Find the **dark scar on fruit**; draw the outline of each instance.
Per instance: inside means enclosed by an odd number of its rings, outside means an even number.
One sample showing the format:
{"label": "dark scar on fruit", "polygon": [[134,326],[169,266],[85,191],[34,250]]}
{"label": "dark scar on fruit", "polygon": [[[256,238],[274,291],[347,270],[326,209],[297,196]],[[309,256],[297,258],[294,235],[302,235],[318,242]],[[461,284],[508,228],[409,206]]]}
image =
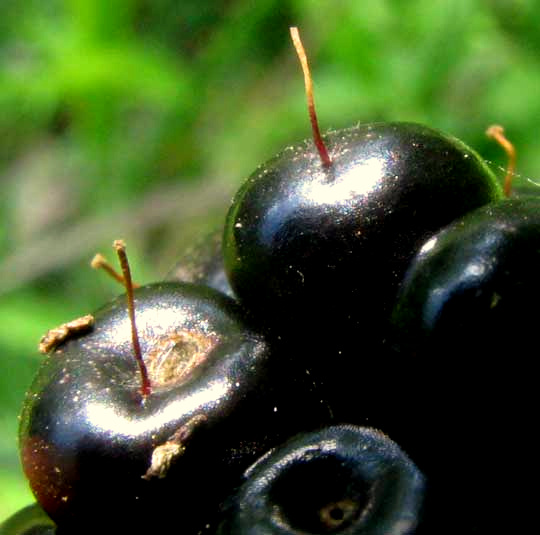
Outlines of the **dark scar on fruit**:
{"label": "dark scar on fruit", "polygon": [[141,478],[147,480],[155,478],[161,479],[165,478],[172,463],[186,451],[186,442],[192,434],[195,427],[207,420],[207,416],[203,414],[199,414],[192,417],[173,434],[165,443],[158,446],[152,452],[151,464],[148,470]]}
{"label": "dark scar on fruit", "polygon": [[93,327],[94,323],[94,316],[90,314],[70,321],[48,331],[40,340],[38,348],[39,352],[43,354],[47,354],[69,339],[75,338],[90,331]]}

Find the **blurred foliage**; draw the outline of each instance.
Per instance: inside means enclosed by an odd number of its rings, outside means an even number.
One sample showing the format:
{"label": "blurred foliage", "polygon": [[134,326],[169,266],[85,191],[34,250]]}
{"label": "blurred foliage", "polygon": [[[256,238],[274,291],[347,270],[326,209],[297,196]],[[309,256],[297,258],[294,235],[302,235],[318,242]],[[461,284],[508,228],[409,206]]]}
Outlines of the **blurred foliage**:
{"label": "blurred foliage", "polygon": [[3,0],[0,22],[0,173],[3,194],[0,199],[0,312],[0,520],[31,501],[16,454],[17,416],[25,391],[39,362],[35,344],[47,329],[92,310],[120,291],[113,282],[90,270],[87,264],[97,250],[110,254],[113,239],[125,238],[137,281],[157,280],[174,264],[176,255],[198,235],[220,225],[235,188],[257,165],[288,144],[310,136],[301,72],[289,41],[288,26],[299,25],[310,58],[321,128],[340,128],[360,121],[403,120],[422,122],[456,135],[477,149],[502,178],[505,159],[500,149],[483,135],[488,124],[501,123],[518,149],[518,189],[540,182],[540,153],[535,146],[540,107],[537,90],[540,85],[540,4],[534,0],[417,0],[402,1],[223,0],[70,0],[28,1]]}

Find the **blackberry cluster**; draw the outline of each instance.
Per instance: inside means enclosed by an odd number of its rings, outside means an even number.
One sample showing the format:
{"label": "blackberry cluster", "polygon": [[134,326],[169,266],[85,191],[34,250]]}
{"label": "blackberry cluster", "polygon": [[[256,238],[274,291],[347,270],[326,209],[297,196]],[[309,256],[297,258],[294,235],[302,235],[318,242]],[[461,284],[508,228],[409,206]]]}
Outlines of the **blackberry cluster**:
{"label": "blackberry cluster", "polygon": [[[164,281],[134,289],[122,243],[117,243],[126,292],[94,313],[49,332],[41,343],[45,358],[27,394],[21,416],[19,440],[23,468],[38,502],[1,524],[1,534],[150,533],[213,534],[217,535],[490,533],[518,511],[510,507],[511,493],[519,499],[516,471],[527,469],[532,453],[510,427],[529,423],[534,389],[523,374],[536,322],[521,313],[538,302],[540,263],[540,198],[506,198],[494,175],[474,151],[450,135],[413,123],[372,123],[319,135],[315,126],[313,139],[288,148],[258,168],[243,184],[233,200],[223,228],[184,256]],[[511,385],[520,380],[521,392],[510,395]]]}

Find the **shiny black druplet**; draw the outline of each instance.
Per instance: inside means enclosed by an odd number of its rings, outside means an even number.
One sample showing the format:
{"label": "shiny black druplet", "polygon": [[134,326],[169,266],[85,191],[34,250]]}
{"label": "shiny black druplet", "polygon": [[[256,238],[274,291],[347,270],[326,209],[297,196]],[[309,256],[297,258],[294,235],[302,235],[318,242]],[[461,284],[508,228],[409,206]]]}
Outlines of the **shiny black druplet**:
{"label": "shiny black druplet", "polygon": [[[478,209],[453,223],[426,242],[413,261],[405,279],[392,318],[395,359],[410,363],[410,373],[404,368],[401,378],[406,382],[415,382],[416,388],[401,401],[403,445],[425,472],[433,487],[433,526],[438,515],[454,518],[447,526],[450,531],[467,524],[472,533],[487,533],[513,523],[517,517],[534,521],[520,504],[524,498],[528,480],[537,480],[540,471],[535,444],[527,436],[536,417],[538,401],[535,366],[538,344],[538,306],[540,299],[540,198],[523,198],[495,203]],[[460,516],[455,519],[450,501],[459,494]]]}
{"label": "shiny black druplet", "polygon": [[426,481],[415,465],[389,436],[373,429],[349,425],[327,427],[319,431],[298,435],[264,456],[245,472],[243,485],[227,502],[219,535],[363,534],[368,535],[399,535],[412,534],[420,520]]}
{"label": "shiny black druplet", "polygon": [[401,345],[419,351],[431,344],[438,344],[444,340],[453,348],[467,339],[469,344],[481,339],[499,344],[511,343],[517,348],[526,335],[527,329],[536,323],[532,312],[540,294],[540,198],[523,198],[516,200],[507,200],[481,208],[456,221],[425,243],[411,265],[404,282],[393,315],[393,325],[397,327]]}
{"label": "shiny black druplet", "polygon": [[[241,310],[233,300],[210,288],[190,284],[161,283],[136,289],[136,318],[142,350],[153,384],[152,394],[142,401],[138,368],[132,352],[130,323],[127,316],[125,296],[121,296],[95,314],[95,328],[84,336],[68,340],[47,356],[27,394],[21,416],[19,439],[23,467],[39,502],[61,528],[98,528],[106,520],[109,527],[140,533],[182,525],[182,533],[195,533],[206,524],[232,484],[257,457],[298,430],[308,429],[329,418],[311,379],[289,359],[275,360],[265,339],[247,326]],[[192,429],[185,440],[185,450],[160,477],[145,478],[156,447],[166,444],[180,428]],[[194,359],[191,369],[179,374],[188,357]]]}
{"label": "shiny black druplet", "polygon": [[419,245],[432,234],[457,217],[500,197],[500,189],[490,171],[477,154],[455,138],[416,124],[400,123],[363,124],[350,129],[331,132],[324,137],[332,159],[332,166],[324,169],[312,142],[289,148],[257,169],[239,190],[230,208],[225,225],[223,246],[226,271],[235,294],[246,307],[258,313],[279,334],[312,334],[336,347],[341,342],[344,350],[348,339],[375,339],[379,335],[407,266]]}

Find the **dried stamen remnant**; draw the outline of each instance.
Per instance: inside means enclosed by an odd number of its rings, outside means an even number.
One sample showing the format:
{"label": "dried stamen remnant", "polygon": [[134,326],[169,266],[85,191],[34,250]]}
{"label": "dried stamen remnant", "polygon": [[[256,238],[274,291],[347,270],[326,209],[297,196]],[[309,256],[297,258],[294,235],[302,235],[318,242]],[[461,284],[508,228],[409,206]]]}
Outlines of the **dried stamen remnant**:
{"label": "dried stamen remnant", "polygon": [[[93,258],[90,265],[94,269],[102,269],[108,274],[115,280],[124,286],[125,284],[124,276],[116,271],[114,268],[101,253],[97,253]],[[141,286],[133,281],[132,284],[133,288],[138,288]]]}
{"label": "dried stamen remnant", "polygon": [[192,371],[205,361],[210,353],[219,342],[219,336],[212,334],[207,334],[186,330],[184,331],[174,331],[166,334],[159,338],[145,357],[149,376],[155,386],[167,386],[180,384],[190,375]]}
{"label": "dried stamen remnant", "polygon": [[133,354],[139,368],[141,379],[141,394],[144,401],[150,395],[152,387],[148,374],[146,365],[143,359],[136,323],[135,312],[134,288],[129,263],[126,252],[126,246],[123,240],[115,240],[113,246],[117,253],[122,271],[122,280],[125,286],[126,292],[128,314],[131,327]]}
{"label": "dried stamen remnant", "polygon": [[329,167],[332,163],[320,132],[313,95],[313,85],[306,53],[301,40],[298,27],[290,27],[290,34],[300,62],[304,76],[305,89],[311,125],[312,125],[313,139],[320,156],[322,163],[324,167]]}
{"label": "dried stamen remnant", "polygon": [[48,353],[67,340],[85,333],[91,330],[94,324],[94,315],[86,315],[84,316],[68,322],[48,331],[41,339],[39,345],[39,352],[44,354]]}
{"label": "dried stamen remnant", "polygon": [[186,448],[185,444],[193,432],[196,426],[206,421],[207,417],[201,413],[192,417],[187,423],[182,426],[163,444],[155,448],[152,454],[151,465],[145,474],[141,478],[148,480],[156,477],[160,479],[165,478],[172,462],[182,455]]}
{"label": "dried stamen remnant", "polygon": [[513,178],[515,174],[516,160],[516,151],[514,146],[505,136],[503,127],[499,125],[491,125],[486,131],[486,135],[496,141],[503,149],[506,153],[508,160],[507,168],[503,188],[504,193],[507,198],[511,196]]}

